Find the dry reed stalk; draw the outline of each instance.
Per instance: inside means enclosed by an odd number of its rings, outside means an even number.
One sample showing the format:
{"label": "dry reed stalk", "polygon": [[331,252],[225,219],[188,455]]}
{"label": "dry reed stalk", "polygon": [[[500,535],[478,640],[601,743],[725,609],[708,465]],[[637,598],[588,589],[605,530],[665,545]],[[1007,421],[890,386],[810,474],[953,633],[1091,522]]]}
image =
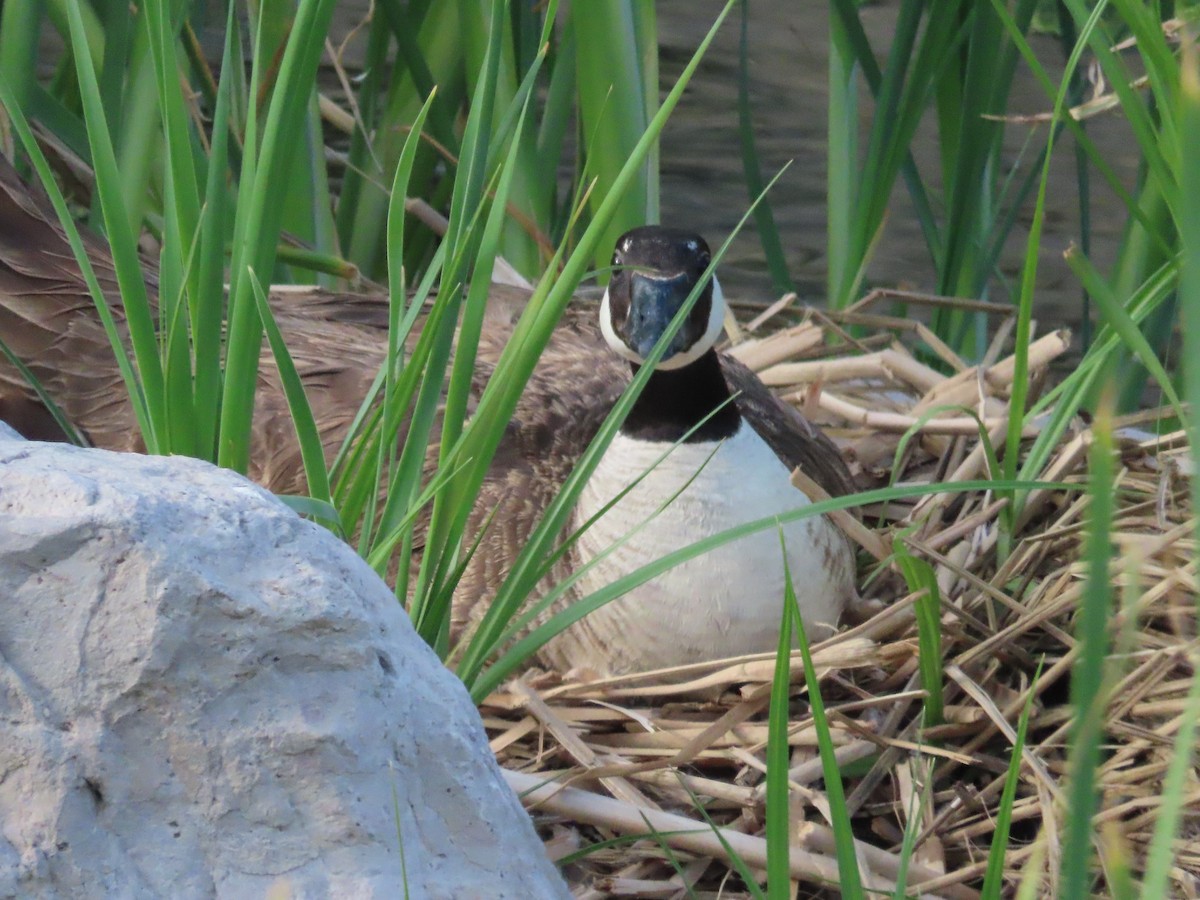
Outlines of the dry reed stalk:
{"label": "dry reed stalk", "polygon": [[746,327],[746,331],[752,333],[758,330],[771,319],[791,306],[799,299],[795,292],[788,292],[768,306],[765,310],[750,321]]}
{"label": "dry reed stalk", "polygon": [[811,323],[804,323],[776,332],[768,337],[760,339],[751,339],[734,345],[730,350],[731,355],[753,370],[760,371],[769,367],[782,360],[791,358],[803,354],[825,342],[825,336],[821,328]]}
{"label": "dry reed stalk", "polygon": [[[948,435],[970,435],[978,433],[980,421],[968,416],[923,418],[919,416],[876,411],[825,391],[820,394],[819,402],[822,409],[855,424],[866,428],[903,433],[912,430],[925,434]],[[995,418],[985,418],[982,425],[989,430],[1004,427],[1007,419]],[[1022,437],[1034,437],[1038,432],[1034,426],[1026,426],[1022,432]],[[796,399],[794,394],[786,399]]]}
{"label": "dry reed stalk", "polygon": [[827,383],[872,378],[881,378],[925,392],[932,390],[946,380],[944,376],[919,362],[906,352],[895,347],[856,357],[823,359],[806,362],[779,362],[756,371],[768,386],[779,387],[808,383]]}

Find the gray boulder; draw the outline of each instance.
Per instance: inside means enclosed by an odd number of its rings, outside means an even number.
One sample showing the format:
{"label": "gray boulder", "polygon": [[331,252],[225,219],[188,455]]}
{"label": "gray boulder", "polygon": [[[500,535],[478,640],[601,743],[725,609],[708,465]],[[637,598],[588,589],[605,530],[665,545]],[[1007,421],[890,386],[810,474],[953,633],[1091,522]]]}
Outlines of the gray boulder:
{"label": "gray boulder", "polygon": [[338,897],[513,898],[569,896],[519,803],[501,779],[468,694],[419,638],[386,587],[349,548],[245,479],[195,460],[110,453],[16,440],[0,436],[0,897]]}

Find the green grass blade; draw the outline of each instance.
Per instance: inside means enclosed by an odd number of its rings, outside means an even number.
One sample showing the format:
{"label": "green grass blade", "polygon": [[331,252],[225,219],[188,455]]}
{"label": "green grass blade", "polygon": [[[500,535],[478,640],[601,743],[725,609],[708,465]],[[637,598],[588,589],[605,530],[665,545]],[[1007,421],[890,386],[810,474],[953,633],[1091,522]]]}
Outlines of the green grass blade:
{"label": "green grass blade", "polygon": [[[1020,471],[1020,478],[1032,477],[1042,471],[1059,444],[1073,418],[1089,401],[1102,374],[1113,367],[1115,358],[1122,345],[1119,337],[1108,324],[1104,323],[1079,365],[1056,387],[1047,392],[1029,411],[1030,417],[1050,409],[1050,417],[1024,458]],[[1125,304],[1135,327],[1172,297],[1178,278],[1178,266],[1172,261],[1163,265],[1144,282]]]}
{"label": "green grass blade", "polygon": [[[791,602],[782,604],[780,631],[770,698],[768,725],[765,826],[767,845],[767,883],[769,900],[791,900],[790,850],[790,798],[789,777],[790,751],[788,741],[792,635]],[[787,564],[783,533],[781,529],[779,534],[785,569]]]}
{"label": "green grass blade", "polygon": [[[405,10],[398,0],[384,0],[380,4],[385,14],[385,20],[397,42],[396,60],[402,63],[409,73],[418,96],[425,98],[426,103],[432,97],[438,85],[438,81],[427,60],[425,50],[418,39],[428,8],[424,11],[416,10],[412,4]],[[460,156],[460,142],[453,125],[453,112],[443,103],[435,102],[427,114],[430,130],[434,137],[455,156]]]}
{"label": "green grass blade", "polygon": [[[1028,391],[1028,348],[1030,344],[1033,300],[1041,238],[1046,206],[1046,190],[1050,174],[1049,166],[1052,154],[1048,151],[1045,156],[1032,219],[1022,273],[1016,330],[1014,335],[1015,353],[1014,379],[1010,397],[1009,420],[1003,463],[1005,477],[1012,479],[1018,470],[1021,435],[1025,420]],[[1080,37],[1068,61],[1053,105],[1052,125],[1064,118],[1064,107],[1070,84],[1070,75],[1078,65],[1088,39],[1097,25],[1105,4],[1103,0],[1096,5],[1092,18],[1080,29]],[[1020,500],[1013,496],[1014,515],[1019,512]]]}
{"label": "green grass blade", "polygon": [[700,799],[691,788],[681,780],[680,785],[688,794],[694,806],[718,840],[735,870],[741,878],[749,895],[757,900],[767,900],[760,887],[754,873],[742,857],[731,846],[722,829],[716,824],[708,813]]}
{"label": "green grass blade", "polygon": [[1185,418],[1181,401],[1175,389],[1174,384],[1148,341],[1129,314],[1117,299],[1112,290],[1089,260],[1071,247],[1065,255],[1067,261],[1089,295],[1096,300],[1103,318],[1121,340],[1125,348],[1132,352],[1154,378],[1181,420]]}
{"label": "green grass blade", "polygon": [[944,678],[941,647],[941,600],[935,572],[929,563],[912,555],[901,537],[897,536],[894,541],[894,557],[911,592],[920,592],[914,606],[918,630],[919,655],[918,660],[922,686],[926,694],[923,723],[925,727],[932,727],[943,723],[943,688]]}
{"label": "green grass blade", "polygon": [[[272,273],[282,214],[279,198],[285,195],[292,168],[287,164],[299,139],[334,4],[333,0],[301,0],[285,50],[262,130],[262,146],[254,152],[257,128],[248,130],[242,184],[239,192],[233,258],[231,263],[226,374],[222,399],[218,459],[221,465],[245,472],[249,457],[251,427],[262,333],[249,272]],[[255,70],[261,72],[263,48],[258,40],[255,51]]]}
{"label": "green grass blade", "polygon": [[120,189],[120,175],[93,63],[86,49],[88,45],[82,16],[77,5],[71,3],[67,10],[76,70],[96,174],[96,184],[139,377],[144,391],[150,431],[143,435],[148,451],[153,453],[168,452],[165,384],[153,315],[137,251],[137,237],[129,228],[129,218]]}
{"label": "green grass blade", "polygon": [[[927,193],[909,147],[909,139],[925,109],[931,80],[943,65],[958,38],[947,36],[946,28],[953,16],[933,16],[910,81],[902,84],[909,62],[920,4],[904,3],[889,57],[889,72],[883,73],[860,20],[859,4],[851,0],[833,0],[831,7],[831,51],[829,133],[829,188],[830,254],[828,303],[838,309],[854,300],[870,254],[877,239],[897,171],[903,176],[923,235],[935,262],[943,258],[943,244]],[[858,67],[877,103],[866,159],[859,170],[857,146],[858,119],[855,74]]]}
{"label": "green grass blade", "polygon": [[835,843],[839,874],[839,889],[843,898],[861,898],[865,897],[858,865],[854,834],[845,800],[845,796],[829,725],[820,691],[819,680],[815,669],[790,573],[785,552],[783,556],[785,575],[785,607],[790,615],[802,658],[811,711],[817,738]]}
{"label": "green grass blade", "polygon": [[927,762],[922,778],[923,789],[920,794],[914,793],[906,813],[906,823],[899,851],[899,864],[895,879],[896,884],[892,900],[904,900],[907,895],[908,872],[915,849],[917,839],[922,829],[922,810],[930,801],[929,795],[932,781],[931,763],[919,756],[912,761],[912,767],[923,761]]}
{"label": "green grass blade", "polygon": [[[574,103],[576,66],[574,29],[564,29],[560,36],[541,113],[536,140],[536,158],[533,166],[540,172],[558,171],[563,162],[569,138],[573,136],[570,129],[574,114]],[[559,240],[564,239],[563,224],[558,221],[558,184],[556,179],[541,179],[531,187],[536,197],[539,220],[547,224],[552,235]]]}
{"label": "green grass blade", "polygon": [[220,83],[217,87],[199,236],[199,254],[194,294],[191,298],[190,307],[195,375],[194,392],[197,430],[196,441],[203,458],[214,461],[217,456],[217,428],[219,420],[223,373],[222,356],[225,298],[224,284],[225,264],[225,238],[229,225],[226,181],[229,162],[229,124],[233,99],[233,76],[237,30],[235,26],[234,9],[231,5],[227,19]]}
{"label": "green grass blade", "polygon": [[265,293],[257,278],[252,278],[256,305],[278,369],[282,386],[296,433],[304,469],[308,493],[313,499],[333,506],[323,448],[318,429],[300,377],[272,313]]}
{"label": "green grass blade", "polygon": [[[653,219],[648,186],[653,178],[650,159],[652,146],[635,153],[653,113],[644,90],[642,55],[638,40],[654,40],[654,36],[639,33],[635,4],[624,0],[591,0],[570,5],[570,25],[575,31],[579,117],[584,142],[588,149],[588,170],[598,183],[590,201],[594,219],[602,223],[592,261],[597,269],[608,264],[607,252],[625,230]],[[634,172],[629,171],[628,162],[636,154],[640,161]]]}
{"label": "green grass blade", "polygon": [[36,55],[38,47],[43,7],[41,0],[7,0],[0,8],[0,80],[8,87],[13,104],[28,110],[28,103],[38,85],[36,77],[37,73]]}
{"label": "green grass blade", "polygon": [[1168,884],[1176,856],[1175,847],[1182,816],[1184,802],[1188,798],[1196,745],[1197,723],[1200,718],[1200,666],[1193,656],[1193,675],[1169,761],[1162,789],[1162,802],[1157,811],[1153,834],[1149,846],[1140,896],[1146,900],[1169,896]]}
{"label": "green grass blade", "polygon": [[[1121,56],[1112,49],[1114,42],[1101,18],[1109,4],[1106,0],[1101,0],[1090,6],[1079,0],[1063,0],[1080,27],[1080,37],[1097,59],[1112,90],[1117,96],[1142,154],[1142,159],[1152,177],[1161,185],[1175,189],[1176,181],[1164,154],[1163,147],[1174,146],[1174,140],[1162,141],[1150,110],[1143,101],[1134,85],[1135,79]],[[1157,79],[1161,67],[1153,63],[1153,50],[1149,68]],[[1159,96],[1159,100],[1171,106],[1173,97],[1168,94]],[[1161,120],[1161,126],[1170,131],[1170,117]],[[1155,28],[1161,41],[1161,26],[1156,24]],[[1125,18],[1125,24],[1131,24],[1131,19]],[[1077,44],[1076,51],[1083,49]],[[1068,64],[1068,71],[1074,67]]]}
{"label": "green grass blade", "polygon": [[[1174,161],[1180,172],[1180,185],[1183,193],[1179,199],[1178,217],[1181,243],[1180,303],[1183,311],[1184,387],[1191,414],[1186,418],[1193,462],[1200,458],[1200,380],[1200,172],[1194,164],[1194,149],[1200,141],[1200,64],[1194,42],[1187,40],[1183,47],[1177,112],[1179,143],[1174,149]],[[1141,897],[1148,899],[1167,895],[1170,871],[1174,862],[1176,840],[1188,782],[1192,778],[1197,721],[1200,716],[1200,662],[1192,655],[1193,676],[1163,786],[1163,803],[1159,809],[1149,849]],[[1200,502],[1200,483],[1191,478],[1192,509]]]}
{"label": "green grass blade", "polygon": [[[850,279],[850,271],[853,267],[850,245],[856,196],[853,162],[858,159],[858,139],[859,127],[856,67],[846,23],[847,18],[831,15],[830,20],[829,100],[827,116],[827,274],[826,293],[827,303],[834,309],[847,305],[851,298],[843,294],[843,287]],[[852,14],[848,17],[857,23]]]}
{"label": "green grass blade", "polygon": [[678,877],[679,881],[683,883],[686,896],[692,900],[696,900],[696,895],[689,882],[683,866],[672,848],[663,835],[655,830],[644,812],[639,812],[647,830],[648,835],[656,842]]}
{"label": "green grass blade", "polygon": [[[1101,175],[1108,186],[1121,201],[1126,211],[1144,230],[1145,235],[1162,253],[1169,253],[1170,249],[1128,188],[1088,135],[1082,124],[1071,115],[1055,120],[1070,129],[1078,145],[1082,147],[1089,161]],[[1011,40],[1048,99],[1052,102],[1057,95],[1059,88],[1055,86],[1042,63],[1011,16],[1003,0],[992,0],[993,9],[1005,27]],[[1064,76],[1069,94],[1072,74],[1069,70]],[[1078,47],[1081,41],[1077,38],[1073,46]]]}
{"label": "green grass blade", "polygon": [[[163,205],[164,217],[175,220],[175,232],[188,243],[168,250],[176,255],[178,264],[187,253],[187,248],[199,232],[200,203],[196,164],[188,115],[181,89],[176,49],[178,37],[172,23],[170,4],[163,0],[150,0],[145,5],[145,19],[157,85],[157,100],[161,111],[166,156],[163,175],[173,193],[173,199]],[[195,290],[194,282],[189,289]]]}
{"label": "green grass blade", "polygon": [[[646,835],[639,833],[627,834],[589,844],[580,849],[557,858],[556,863],[558,867],[562,869],[581,861],[596,853],[607,849],[627,847],[631,844],[644,840]],[[690,834],[709,830],[698,828],[685,831],[659,831],[654,833],[659,837],[668,837],[684,834]]]}
{"label": "green grass blade", "polygon": [[[431,360],[419,403],[444,403],[440,441],[440,465],[450,464],[449,453],[461,433],[496,247],[498,220],[490,213],[483,229],[476,227],[484,210],[488,169],[501,63],[504,56],[504,10],[499,0],[493,0],[486,21],[489,33],[476,53],[481,55],[478,79],[473,91],[452,197],[446,238],[447,251],[441,289],[455,292],[454,313],[438,323],[440,338],[435,355]],[[419,576],[410,611],[416,629],[432,644],[446,631],[448,594],[444,589],[446,576],[456,568],[462,528],[457,525],[467,514],[452,485],[435,499]],[[453,330],[462,302],[460,286],[470,282],[465,310],[445,401],[440,398],[454,339]],[[490,205],[492,212],[503,210],[503,199]],[[488,235],[491,245],[483,247],[484,233]],[[510,159],[517,141],[513,142],[508,155]],[[480,39],[465,41],[473,47]]]}
{"label": "green grass blade", "polygon": [[[749,53],[748,34],[749,0],[742,0],[739,47],[738,102],[739,133],[742,152],[743,168],[750,202],[764,193],[765,186],[755,142],[749,86]],[[778,229],[768,200],[765,198],[755,206],[755,224],[774,288],[780,294],[796,290],[789,271]]]}
{"label": "green grass blade", "polygon": [[1109,571],[1113,506],[1113,450],[1110,413],[1102,408],[1093,425],[1094,442],[1091,453],[1089,533],[1086,546],[1087,577],[1076,628],[1078,655],[1071,676],[1071,704],[1074,714],[1070,737],[1068,800],[1063,848],[1063,861],[1057,896],[1081,897],[1090,895],[1093,827],[1092,818],[1097,805],[1096,770],[1099,764],[1106,700],[1104,686],[1104,665],[1108,650],[1108,623],[1112,613],[1112,588]]}
{"label": "green grass blade", "polygon": [[[159,280],[158,336],[164,377],[164,398],[168,439],[167,444],[171,453],[192,456],[197,455],[195,417],[192,401],[193,376],[189,348],[186,281],[189,269],[193,268],[194,258],[190,253],[185,261],[180,250],[189,242],[177,231],[178,219],[173,215],[165,219],[160,255]],[[174,202],[174,181],[169,177],[165,181],[164,201],[168,206]]]}
{"label": "green grass blade", "polygon": [[1004,865],[1008,847],[1013,808],[1017,788],[1019,781],[1023,754],[1033,702],[1037,694],[1037,685],[1042,668],[1039,664],[1020,715],[1011,757],[999,805],[995,818],[995,823],[980,900],[1001,900],[1004,874]]}
{"label": "green grass blade", "polygon": [[[491,281],[492,264],[498,251],[502,227],[507,217],[506,204],[517,168],[518,140],[514,139],[502,167],[480,241],[477,260],[467,296],[450,385],[444,408],[442,444],[444,462],[451,454],[467,413],[467,406],[474,376],[475,353],[469,351],[477,346],[483,329]],[[445,494],[447,507],[454,512],[449,531],[455,544],[465,529],[470,503],[465,499],[456,499],[452,484]],[[440,603],[428,605],[422,612],[439,623],[448,618],[450,594],[439,585],[438,592],[443,599]],[[521,124],[517,125],[517,134],[521,133]]]}

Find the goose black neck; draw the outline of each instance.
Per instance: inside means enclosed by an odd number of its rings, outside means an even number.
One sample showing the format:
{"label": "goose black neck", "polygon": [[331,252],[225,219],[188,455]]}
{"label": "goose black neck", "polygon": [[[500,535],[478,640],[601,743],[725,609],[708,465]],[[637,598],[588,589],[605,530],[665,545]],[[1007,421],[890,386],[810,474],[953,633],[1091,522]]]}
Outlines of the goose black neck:
{"label": "goose black neck", "polygon": [[[695,361],[679,369],[657,370],[653,373],[622,426],[621,433],[634,439],[661,442],[675,442],[708,416],[685,440],[690,443],[709,442],[731,437],[739,429],[741,418],[726,383],[716,351],[710,350]],[[631,365],[635,374],[639,367],[636,363]]]}

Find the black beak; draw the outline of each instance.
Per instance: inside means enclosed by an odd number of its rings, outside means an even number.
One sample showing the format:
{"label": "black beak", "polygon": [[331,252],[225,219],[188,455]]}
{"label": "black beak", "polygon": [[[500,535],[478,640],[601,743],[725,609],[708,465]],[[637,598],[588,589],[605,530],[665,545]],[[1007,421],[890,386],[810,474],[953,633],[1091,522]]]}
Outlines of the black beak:
{"label": "black beak", "polygon": [[[622,331],[622,336],[628,346],[644,359],[648,356],[687,299],[695,282],[682,272],[672,277],[653,276],[634,271],[630,273],[630,310]],[[662,357],[664,361],[687,348],[686,321],[676,332]]]}

